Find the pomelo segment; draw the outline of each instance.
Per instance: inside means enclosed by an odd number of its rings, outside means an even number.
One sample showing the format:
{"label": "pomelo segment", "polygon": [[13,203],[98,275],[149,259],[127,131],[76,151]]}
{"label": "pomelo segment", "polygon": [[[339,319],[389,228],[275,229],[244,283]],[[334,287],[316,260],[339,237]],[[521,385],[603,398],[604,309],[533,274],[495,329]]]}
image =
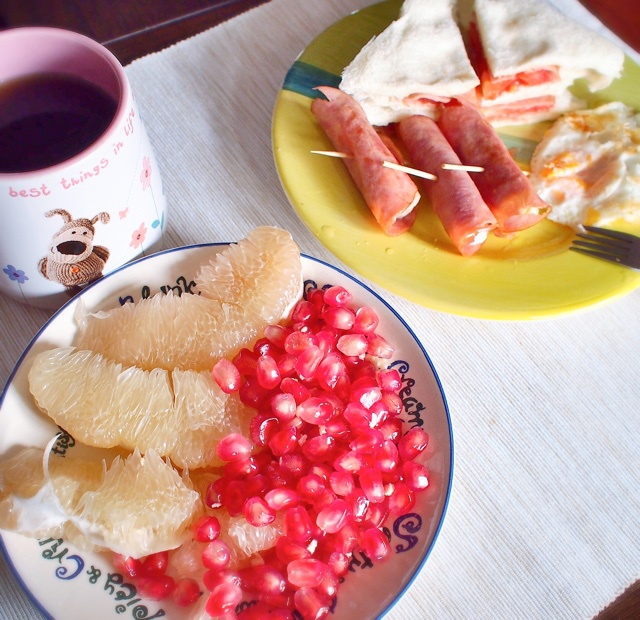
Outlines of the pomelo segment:
{"label": "pomelo segment", "polygon": [[139,557],[178,546],[188,539],[190,523],[202,512],[200,496],[182,476],[152,450],[143,457],[136,451],[124,459],[110,454],[107,461],[104,451],[96,450],[90,455],[74,456],[73,450],[63,458],[49,453],[50,444],[46,449],[27,448],[13,457],[0,463],[0,527],[23,535],[41,537],[63,537],[83,549],[110,549],[119,553]]}
{"label": "pomelo segment", "polygon": [[200,295],[159,295],[110,310],[77,316],[78,332],[75,342],[78,348],[96,351],[116,362],[149,370],[155,368],[189,370],[210,370],[220,358],[233,356],[239,349],[253,341],[267,325],[283,319],[302,293],[302,267],[299,249],[288,232],[271,226],[254,229],[245,239],[228,246],[199,271],[195,280]]}
{"label": "pomelo segment", "polygon": [[175,431],[178,435],[176,443],[169,455],[174,464],[180,468],[193,469],[224,464],[216,454],[216,447],[219,440],[226,435],[233,432],[248,433],[250,419],[255,413],[241,403],[237,394],[228,395],[222,391],[209,372],[183,371],[175,370],[172,374],[175,396],[175,405],[179,428]]}
{"label": "pomelo segment", "polygon": [[106,448],[120,446],[132,449],[137,448],[144,453],[151,449],[164,456],[170,453],[177,441],[176,430],[178,426],[168,371],[158,369],[147,371],[134,367],[126,368],[91,351],[76,350],[71,347],[63,347],[42,352],[35,359],[29,371],[29,386],[38,406],[48,414],[55,423],[69,432],[76,440],[88,445]]}
{"label": "pomelo segment", "polygon": [[41,352],[35,359],[29,373],[29,386],[37,404],[58,425],[83,444],[101,448],[120,447],[130,450],[138,449],[142,453],[152,450],[161,456],[168,456],[178,468],[191,469],[223,464],[216,454],[216,445],[224,435],[234,432],[247,433],[253,412],[242,404],[237,394],[225,394],[207,371],[169,371],[158,369],[148,371],[135,367],[126,368],[92,351],[76,351],[71,346]]}

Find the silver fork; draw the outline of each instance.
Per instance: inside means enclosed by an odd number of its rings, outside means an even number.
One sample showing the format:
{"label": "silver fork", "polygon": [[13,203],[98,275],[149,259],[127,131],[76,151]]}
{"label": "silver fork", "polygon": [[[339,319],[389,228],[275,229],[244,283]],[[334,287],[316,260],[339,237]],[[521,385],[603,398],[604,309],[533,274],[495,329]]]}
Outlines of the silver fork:
{"label": "silver fork", "polygon": [[584,226],[586,233],[579,232],[572,245],[569,249],[576,252],[616,263],[636,270],[640,269],[640,237],[627,233],[590,226]]}

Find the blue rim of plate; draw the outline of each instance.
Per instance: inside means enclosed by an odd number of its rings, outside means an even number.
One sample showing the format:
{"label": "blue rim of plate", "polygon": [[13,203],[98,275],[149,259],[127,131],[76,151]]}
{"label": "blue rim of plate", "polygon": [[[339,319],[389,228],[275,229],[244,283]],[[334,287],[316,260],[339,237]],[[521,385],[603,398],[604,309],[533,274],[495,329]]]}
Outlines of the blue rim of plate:
{"label": "blue rim of plate", "polygon": [[[454,467],[454,444],[453,431],[448,403],[438,374],[426,350],[411,328],[389,303],[370,287],[357,278],[342,269],[323,260],[301,253],[304,258],[334,270],[363,288],[385,306],[405,328],[418,346],[430,368],[437,386],[446,416],[449,438],[449,475],[446,482],[447,488],[440,519],[434,531],[432,540],[408,581],[378,618],[380,620],[386,616],[411,586],[424,566],[432,551],[438,538],[446,516],[452,490]],[[88,291],[101,284],[106,280],[133,266],[159,256],[187,250],[209,247],[228,246],[229,242],[214,242],[189,245],[166,249],[150,255],[139,258],[123,265],[89,285],[59,308],[36,333],[22,353],[14,366],[0,395],[0,410],[3,405],[6,393],[23,361],[41,335],[58,316],[70,305],[74,303]],[[33,592],[27,587],[15,566],[5,546],[1,529],[0,531],[0,549],[14,577],[35,607],[49,620],[56,620],[45,608]]]}

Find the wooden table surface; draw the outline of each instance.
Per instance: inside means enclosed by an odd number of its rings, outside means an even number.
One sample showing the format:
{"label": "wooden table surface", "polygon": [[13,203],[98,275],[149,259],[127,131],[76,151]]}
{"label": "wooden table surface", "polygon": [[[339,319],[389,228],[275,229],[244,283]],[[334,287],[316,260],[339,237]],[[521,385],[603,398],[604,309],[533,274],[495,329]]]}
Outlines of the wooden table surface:
{"label": "wooden table surface", "polygon": [[[23,26],[56,26],[80,32],[104,44],[124,64],[149,53],[154,52],[211,27],[270,0],[173,0],[83,0],[6,0],[0,7],[0,29]],[[624,41],[640,53],[640,2],[636,0],[579,0],[585,6]],[[640,618],[640,581],[637,581],[597,616],[595,620],[635,620]]]}

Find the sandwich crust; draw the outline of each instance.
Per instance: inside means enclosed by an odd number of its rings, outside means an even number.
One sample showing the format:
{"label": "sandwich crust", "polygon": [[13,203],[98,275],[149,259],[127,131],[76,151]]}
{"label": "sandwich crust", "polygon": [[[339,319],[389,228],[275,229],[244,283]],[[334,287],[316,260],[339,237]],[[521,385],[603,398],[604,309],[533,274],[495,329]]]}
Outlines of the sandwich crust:
{"label": "sandwich crust", "polygon": [[460,30],[454,16],[454,0],[408,0],[403,6],[400,17],[389,25],[385,30],[366,44],[343,72],[340,89],[354,97],[363,108],[372,124],[382,126],[416,113],[430,115],[430,110],[435,108],[434,102],[443,101],[466,94],[479,84],[479,80],[469,61]]}
{"label": "sandwich crust", "polygon": [[562,82],[567,86],[580,76],[585,78],[591,90],[598,90],[606,87],[621,74],[624,58],[624,52],[612,42],[568,17],[550,5],[539,0],[475,0],[474,10],[477,23],[483,43],[486,58],[492,73],[496,77],[512,75],[523,71],[549,66],[559,67]]}

